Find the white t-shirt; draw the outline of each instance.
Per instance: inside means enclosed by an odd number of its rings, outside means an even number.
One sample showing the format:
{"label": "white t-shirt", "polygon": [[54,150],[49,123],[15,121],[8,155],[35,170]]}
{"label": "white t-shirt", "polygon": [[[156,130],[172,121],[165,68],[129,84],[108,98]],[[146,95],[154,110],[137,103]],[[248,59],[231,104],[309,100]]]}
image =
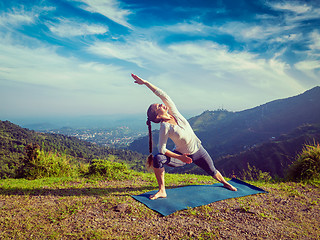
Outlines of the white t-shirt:
{"label": "white t-shirt", "polygon": [[159,97],[160,97],[164,104],[169,108],[168,112],[173,116],[174,116],[177,121],[178,125],[171,124],[166,122],[161,122],[160,125],[159,140],[158,149],[161,154],[165,154],[167,150],[166,146],[168,137],[175,143],[175,150],[183,154],[187,153],[188,154],[193,154],[197,152],[200,148],[201,142],[195,134],[188,121],[182,116],[169,96],[162,90],[158,88],[154,93]]}

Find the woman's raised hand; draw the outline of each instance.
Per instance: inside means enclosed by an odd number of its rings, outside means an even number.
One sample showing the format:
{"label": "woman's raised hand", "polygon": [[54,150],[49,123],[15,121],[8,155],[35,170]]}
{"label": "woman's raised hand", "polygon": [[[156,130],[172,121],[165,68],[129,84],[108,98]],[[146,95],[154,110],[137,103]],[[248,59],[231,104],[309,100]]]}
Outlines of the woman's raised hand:
{"label": "woman's raised hand", "polygon": [[133,82],[138,84],[140,85],[144,85],[148,87],[151,91],[155,92],[157,89],[157,87],[156,87],[152,84],[149,82],[145,80],[144,80],[136,75],[135,74],[131,74],[132,78],[134,78],[135,81]]}
{"label": "woman's raised hand", "polygon": [[131,74],[131,75],[135,81],[135,83],[139,84],[140,85],[146,84],[144,83],[147,82],[136,75],[135,74]]}

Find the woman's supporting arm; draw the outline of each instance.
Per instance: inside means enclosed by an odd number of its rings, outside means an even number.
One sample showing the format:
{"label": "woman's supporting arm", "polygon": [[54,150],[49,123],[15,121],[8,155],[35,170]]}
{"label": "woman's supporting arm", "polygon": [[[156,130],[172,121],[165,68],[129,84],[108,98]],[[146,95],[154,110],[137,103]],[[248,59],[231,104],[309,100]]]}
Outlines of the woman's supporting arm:
{"label": "woman's supporting arm", "polygon": [[183,154],[181,155],[173,152],[169,150],[167,150],[165,154],[165,155],[169,157],[178,159],[188,164],[192,163],[192,157],[191,159],[188,155],[190,154]]}

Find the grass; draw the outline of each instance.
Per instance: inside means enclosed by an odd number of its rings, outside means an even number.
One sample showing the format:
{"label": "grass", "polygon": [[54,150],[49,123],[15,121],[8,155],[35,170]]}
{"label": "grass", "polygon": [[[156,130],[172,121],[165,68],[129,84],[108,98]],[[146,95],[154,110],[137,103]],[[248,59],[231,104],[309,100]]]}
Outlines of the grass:
{"label": "grass", "polygon": [[[195,208],[180,211],[166,217],[163,217],[131,198],[130,196],[156,189],[157,184],[152,173],[135,173],[132,178],[112,181],[101,178],[67,177],[54,177],[31,180],[21,179],[6,179],[0,180],[0,239],[218,239],[225,238],[252,239],[267,238],[300,239],[306,236],[316,239],[320,237],[319,184],[283,182],[276,183],[264,182],[249,182],[268,191],[268,194],[260,194],[237,199],[230,199]],[[179,174],[166,174],[166,183],[168,187],[173,187],[197,184],[212,184],[216,182],[210,177],[206,176]],[[126,208],[122,213],[114,210],[119,204],[125,204]]]}
{"label": "grass", "polygon": [[305,144],[301,152],[297,155],[296,159],[293,163],[289,168],[287,176],[287,178],[291,180],[306,181],[310,180],[312,181],[316,180],[320,181],[320,144],[315,142],[312,144]]}

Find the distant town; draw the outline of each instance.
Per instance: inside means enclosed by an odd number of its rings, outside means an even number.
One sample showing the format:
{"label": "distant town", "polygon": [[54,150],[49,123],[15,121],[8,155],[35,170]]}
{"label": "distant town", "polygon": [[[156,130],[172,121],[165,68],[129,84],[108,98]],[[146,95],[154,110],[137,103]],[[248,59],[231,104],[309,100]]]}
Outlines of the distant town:
{"label": "distant town", "polygon": [[105,129],[101,128],[89,129],[76,129],[68,127],[64,127],[60,129],[48,130],[42,131],[47,133],[62,134],[68,136],[72,136],[82,140],[84,140],[98,145],[107,146],[118,148],[125,148],[136,139],[140,137],[144,136],[148,133],[139,131],[133,130],[126,126],[122,126],[114,129]]}

